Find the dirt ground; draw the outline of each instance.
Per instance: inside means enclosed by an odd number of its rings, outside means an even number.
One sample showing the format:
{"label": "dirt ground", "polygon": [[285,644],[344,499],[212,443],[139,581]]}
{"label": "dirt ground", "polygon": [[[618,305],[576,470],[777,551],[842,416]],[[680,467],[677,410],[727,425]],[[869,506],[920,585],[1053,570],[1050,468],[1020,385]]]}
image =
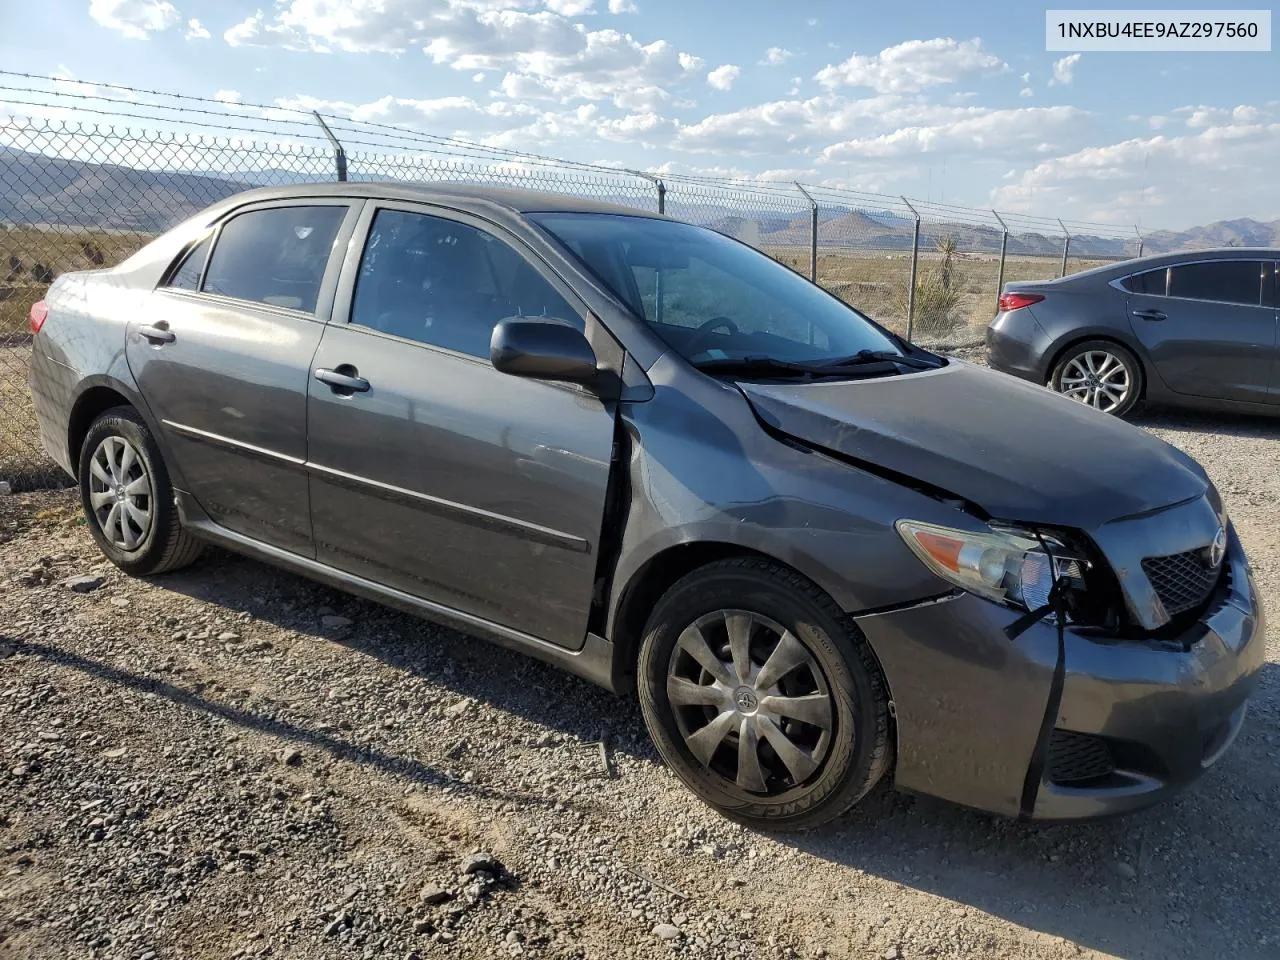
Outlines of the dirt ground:
{"label": "dirt ground", "polygon": [[[191,569],[148,582],[121,576],[98,555],[70,491],[0,496],[0,958],[477,957],[783,957],[1280,958],[1280,645],[1275,638],[1242,735],[1224,760],[1178,799],[1145,813],[1092,825],[1035,826],[1004,821],[882,788],[831,828],[802,836],[753,833],[724,821],[687,794],[650,748],[637,707],[549,667],[228,554],[211,552]],[[1253,561],[1265,605],[1280,615],[1280,422],[1153,412],[1138,423],[1202,460],[1218,484]],[[69,589],[74,576],[103,580],[88,593]]]}

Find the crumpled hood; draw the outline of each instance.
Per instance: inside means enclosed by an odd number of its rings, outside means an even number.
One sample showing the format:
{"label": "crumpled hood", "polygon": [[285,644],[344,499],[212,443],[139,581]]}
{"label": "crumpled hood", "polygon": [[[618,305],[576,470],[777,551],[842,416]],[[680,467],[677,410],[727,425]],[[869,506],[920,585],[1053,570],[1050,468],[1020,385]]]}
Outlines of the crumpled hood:
{"label": "crumpled hood", "polygon": [[891,377],[803,384],[738,383],[760,418],[772,428],[804,442],[931,485],[969,500],[999,519],[1090,529],[1108,521],[1157,509],[1203,494],[1210,486],[1202,469],[1193,459],[1142,430],[1033,385],[953,359],[942,369]]}

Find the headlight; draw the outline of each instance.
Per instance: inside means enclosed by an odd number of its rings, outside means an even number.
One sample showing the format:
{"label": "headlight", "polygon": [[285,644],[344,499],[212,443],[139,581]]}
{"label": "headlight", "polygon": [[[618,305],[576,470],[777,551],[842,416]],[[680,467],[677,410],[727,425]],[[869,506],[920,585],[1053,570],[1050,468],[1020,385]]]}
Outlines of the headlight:
{"label": "headlight", "polygon": [[943,579],[965,590],[994,601],[1012,603],[1032,611],[1045,605],[1054,579],[1054,566],[1058,577],[1067,579],[1075,590],[1083,590],[1087,561],[1070,555],[1061,542],[1047,535],[1043,538],[1053,556],[1048,555],[1038,539],[1024,531],[992,527],[988,532],[973,532],[908,520],[898,520],[895,526],[907,544],[927,567]]}

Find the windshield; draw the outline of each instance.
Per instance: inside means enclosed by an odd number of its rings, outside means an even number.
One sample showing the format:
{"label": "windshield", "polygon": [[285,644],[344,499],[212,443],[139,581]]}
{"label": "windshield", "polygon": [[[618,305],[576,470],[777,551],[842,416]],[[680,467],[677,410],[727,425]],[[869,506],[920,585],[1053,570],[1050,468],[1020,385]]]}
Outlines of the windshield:
{"label": "windshield", "polygon": [[548,213],[529,216],[558,239],[625,304],[675,350],[693,363],[763,358],[801,364],[830,361],[867,351],[901,354],[894,341],[849,306],[767,256],[711,230],[669,220],[613,214]]}

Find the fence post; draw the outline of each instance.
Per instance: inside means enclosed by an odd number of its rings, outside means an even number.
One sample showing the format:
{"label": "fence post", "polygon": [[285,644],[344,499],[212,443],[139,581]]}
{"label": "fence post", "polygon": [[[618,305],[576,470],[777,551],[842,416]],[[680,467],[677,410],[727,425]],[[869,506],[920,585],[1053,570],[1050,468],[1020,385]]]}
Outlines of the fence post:
{"label": "fence post", "polygon": [[902,196],[902,200],[914,217],[914,230],[910,280],[908,300],[908,310],[906,338],[909,342],[912,334],[918,270],[918,262],[921,219],[919,214],[906,197]]}
{"label": "fence post", "polygon": [[318,111],[313,111],[313,115],[333,147],[337,181],[346,182],[348,178],[346,150],[330,129]]}
{"label": "fence post", "polygon": [[1143,256],[1144,244],[1144,238],[1137,224],[1134,225],[1135,233],[1138,238],[1138,242],[1137,257],[1140,258]]}
{"label": "fence post", "polygon": [[1069,249],[1071,238],[1069,232],[1059,217],[1058,222],[1064,234],[1064,243],[1061,268],[1060,277],[1065,277],[1066,273]]}
{"label": "fence post", "polygon": [[795,181],[795,185],[809,203],[811,207],[810,260],[810,271],[809,279],[816,284],[818,252],[818,241],[819,207],[812,197],[799,181]]}
{"label": "fence post", "polygon": [[655,175],[639,171],[626,171],[649,181],[656,187],[659,214],[665,214],[665,206],[666,188],[662,179]]}
{"label": "fence post", "polygon": [[992,213],[999,223],[1002,229],[1002,235],[996,294],[997,298],[996,305],[997,312],[999,312],[999,301],[1003,291],[1003,279],[1005,271],[1007,247],[1009,232],[1007,225],[993,208]]}

